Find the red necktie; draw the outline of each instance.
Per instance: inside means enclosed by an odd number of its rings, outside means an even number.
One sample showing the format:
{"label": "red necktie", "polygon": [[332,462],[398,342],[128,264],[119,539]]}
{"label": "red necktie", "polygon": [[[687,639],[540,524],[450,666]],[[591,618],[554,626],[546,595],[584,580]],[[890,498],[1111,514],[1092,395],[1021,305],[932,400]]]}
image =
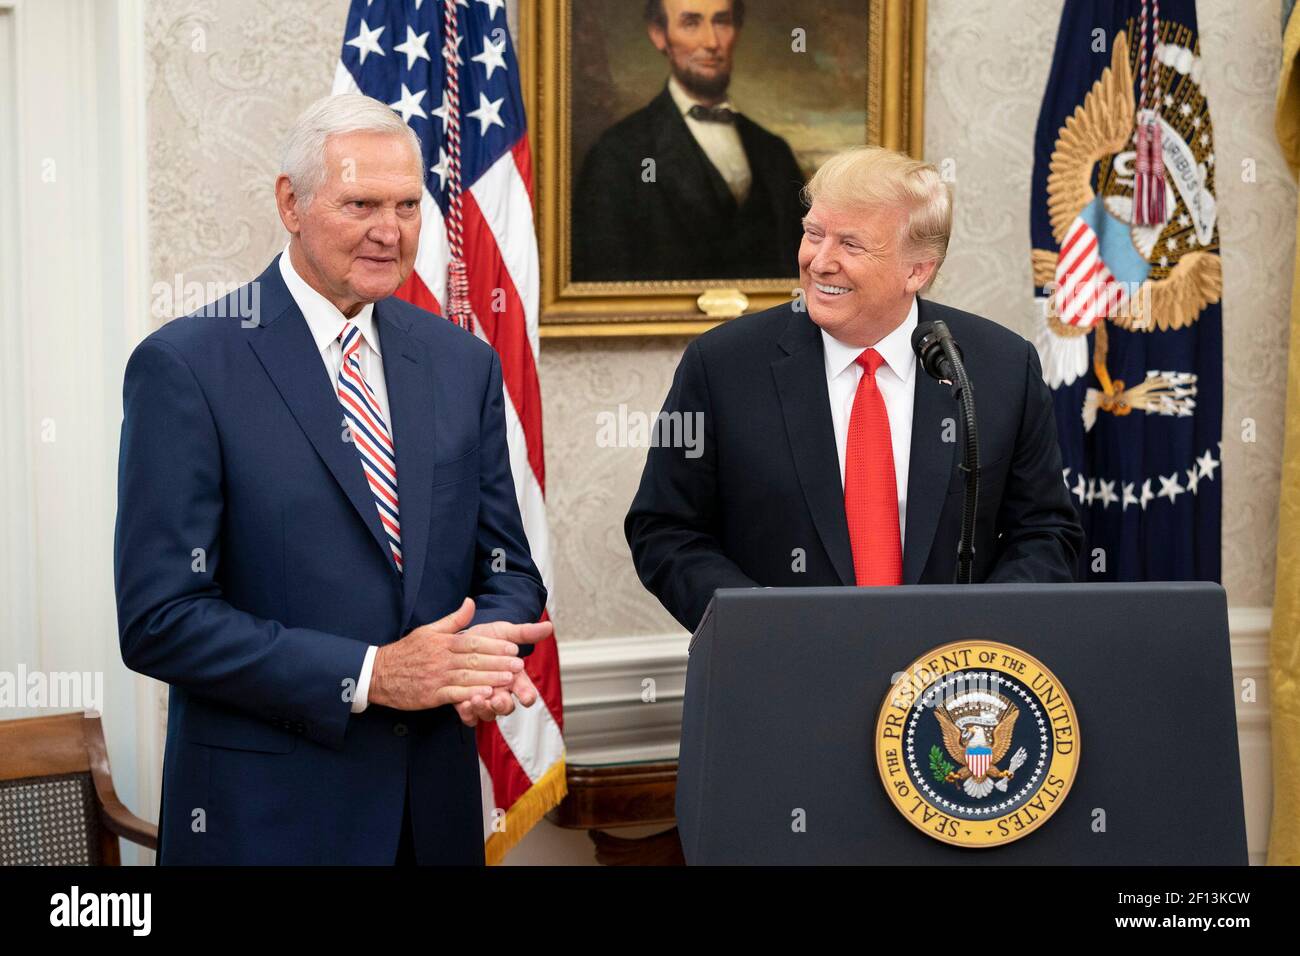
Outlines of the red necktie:
{"label": "red necktie", "polygon": [[855,393],[847,437],[844,490],[846,514],[857,585],[896,585],[901,583],[902,569],[901,542],[896,484],[890,430],[886,407],[874,375],[884,360],[874,349],[867,349],[856,359],[864,371]]}

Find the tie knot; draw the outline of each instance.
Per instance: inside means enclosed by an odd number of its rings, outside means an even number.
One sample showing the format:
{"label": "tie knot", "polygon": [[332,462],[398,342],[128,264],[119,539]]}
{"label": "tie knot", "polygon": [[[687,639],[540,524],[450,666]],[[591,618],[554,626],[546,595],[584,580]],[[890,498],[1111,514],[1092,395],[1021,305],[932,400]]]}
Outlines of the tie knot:
{"label": "tie knot", "polygon": [[693,119],[706,122],[715,122],[727,124],[732,124],[736,121],[734,113],[731,109],[724,107],[708,107],[701,104],[695,104],[690,107],[688,114]]}
{"label": "tie knot", "polygon": [[874,377],[875,373],[884,362],[883,356],[871,347],[859,355],[856,361],[864,369],[866,374]]}
{"label": "tie knot", "polygon": [[345,355],[360,345],[361,336],[358,327],[353,323],[346,320],[340,332],[336,338],[340,343]]}

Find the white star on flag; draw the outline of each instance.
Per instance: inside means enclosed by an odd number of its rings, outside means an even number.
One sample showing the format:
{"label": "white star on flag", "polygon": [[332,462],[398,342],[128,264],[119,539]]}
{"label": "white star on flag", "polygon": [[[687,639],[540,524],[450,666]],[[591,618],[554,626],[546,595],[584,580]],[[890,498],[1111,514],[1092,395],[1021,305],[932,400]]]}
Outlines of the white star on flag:
{"label": "white star on flag", "polygon": [[1215,460],[1208,449],[1203,456],[1197,459],[1201,477],[1207,477],[1213,480],[1214,476],[1214,469],[1219,467],[1219,463]]}
{"label": "white star on flag", "polygon": [[485,135],[489,127],[494,124],[504,128],[505,126],[499,115],[499,111],[504,101],[504,97],[490,102],[484,94],[480,92],[480,105],[476,110],[468,112],[467,116],[478,120],[481,124],[480,135]]}
{"label": "white star on flag", "polygon": [[379,37],[385,29],[383,25],[371,30],[364,19],[360,22],[358,35],[352,39],[347,41],[345,45],[357,47],[359,53],[360,61],[363,66],[369,53],[373,52],[382,56],[386,55],[378,42]]}
{"label": "white star on flag", "polygon": [[449,119],[451,106],[449,100],[447,91],[444,87],[442,94],[442,101],[441,106],[433,110],[431,115],[441,120],[445,131]]}
{"label": "white star on flag", "polygon": [[506,0],[478,0],[476,1],[482,3],[488,7],[488,15],[490,19],[494,19],[497,13],[505,4]]}
{"label": "white star on flag", "polygon": [[506,64],[503,55],[507,43],[503,37],[498,45],[494,45],[489,37],[484,36],[483,40],[484,44],[483,52],[471,58],[473,62],[483,63],[487,72],[487,79],[490,80],[496,68],[506,69]]}
{"label": "white star on flag", "polygon": [[1143,484],[1140,502],[1142,509],[1145,510],[1148,502],[1154,499],[1155,495],[1151,490],[1151,483],[1150,479],[1146,479]]}
{"label": "white star on flag", "polygon": [[1078,498],[1082,502],[1085,496],[1086,482],[1083,475],[1079,473],[1077,484],[1073,490],[1073,492]]}
{"label": "white star on flag", "polygon": [[1161,490],[1157,494],[1158,497],[1168,497],[1171,503],[1176,502],[1176,497],[1185,491],[1178,482],[1178,478],[1177,471],[1167,478],[1163,476],[1157,476],[1161,484]]}
{"label": "white star on flag", "polygon": [[1115,493],[1115,480],[1108,481],[1101,478],[1098,496],[1102,501],[1104,508],[1108,508],[1109,504],[1119,500]]}
{"label": "white star on flag", "polygon": [[431,60],[426,48],[427,39],[430,35],[429,30],[417,36],[412,28],[408,24],[407,29],[407,39],[401,44],[394,47],[394,51],[405,54],[407,58],[407,69],[411,70],[418,59]]}
{"label": "white star on flag", "polygon": [[423,118],[427,118],[427,114],[419,104],[428,91],[424,90],[414,93],[403,83],[401,87],[402,94],[400,100],[388,105],[402,115],[404,122],[409,123],[412,115],[417,115]]}
{"label": "white star on flag", "polygon": [[450,166],[449,157],[445,149],[440,146],[439,151],[440,156],[438,164],[430,168],[430,171],[438,175],[440,182],[440,189],[445,189],[447,177],[450,173]]}
{"label": "white star on flag", "polygon": [[1132,482],[1128,482],[1123,484],[1122,492],[1123,496],[1122,509],[1126,510],[1129,505],[1138,503],[1138,499],[1133,490],[1136,484]]}

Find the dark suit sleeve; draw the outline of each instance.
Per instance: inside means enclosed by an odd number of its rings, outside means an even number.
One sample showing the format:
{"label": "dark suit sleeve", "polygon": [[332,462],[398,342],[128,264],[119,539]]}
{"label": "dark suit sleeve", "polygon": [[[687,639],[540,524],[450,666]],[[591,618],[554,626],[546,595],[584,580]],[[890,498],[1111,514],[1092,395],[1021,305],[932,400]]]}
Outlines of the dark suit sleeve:
{"label": "dark suit sleeve", "polygon": [[786,272],[791,275],[798,275],[798,253],[803,235],[803,218],[807,211],[802,198],[802,193],[805,183],[802,171],[789,145],[782,139],[777,140],[782,153],[782,166],[786,171],[781,180],[782,210],[780,228],[785,244],[784,249]]}
{"label": "dark suit sleeve", "polygon": [[1003,529],[995,565],[986,580],[990,583],[1033,583],[1072,582],[1083,537],[1075,508],[1062,478],[1062,461],[1058,443],[1051,393],[1042,377],[1040,361],[1033,345],[1026,343],[1027,353],[1023,413],[997,519],[997,527]]}
{"label": "dark suit sleeve", "polygon": [[703,415],[703,437],[699,457],[689,457],[685,448],[650,447],[641,482],[625,520],[624,529],[641,582],[687,630],[695,630],[716,588],[758,586],[723,551],[720,541],[716,443],[714,439],[713,414],[705,369],[697,342],[692,342],[685,350],[663,408],[663,414]]}
{"label": "dark suit sleeve", "polygon": [[344,681],[358,679],[368,645],[354,639],[304,628],[292,628],[239,610],[224,600],[220,585],[223,463],[219,434],[201,387],[182,355],[167,342],[147,339],[132,355],[125,374],[114,563],[120,643],[123,662],[133,670],[280,725],[294,728],[317,743],[341,749],[352,704],[344,696]]}
{"label": "dark suit sleeve", "polygon": [[[507,444],[501,367],[497,353],[493,350],[480,412],[480,504],[473,579],[471,594],[477,607],[471,625],[494,621],[526,623],[538,621],[545,607],[547,592],[532,557],[520,514]],[[531,644],[520,648],[525,653],[531,650]]]}
{"label": "dark suit sleeve", "polygon": [[621,151],[613,148],[606,136],[593,145],[583,164],[573,199],[572,276],[573,281],[619,281],[633,275],[638,259],[645,251],[632,248],[628,240],[638,232],[627,221],[635,215],[633,185],[642,172],[640,166],[621,156]]}

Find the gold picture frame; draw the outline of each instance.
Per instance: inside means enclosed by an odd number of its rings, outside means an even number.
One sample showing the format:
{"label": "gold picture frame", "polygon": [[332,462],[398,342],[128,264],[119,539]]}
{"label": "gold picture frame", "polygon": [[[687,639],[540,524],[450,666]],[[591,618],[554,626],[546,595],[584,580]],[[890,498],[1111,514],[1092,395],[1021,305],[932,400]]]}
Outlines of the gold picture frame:
{"label": "gold picture frame", "polygon": [[[534,162],[534,203],[541,254],[540,299],[540,336],[565,337],[696,334],[739,314],[766,309],[790,299],[795,279],[681,280],[610,282],[574,282],[570,280],[572,171],[570,107],[571,0],[521,0],[519,20],[519,39],[521,80]],[[922,155],[926,0],[862,0],[867,4],[866,71],[866,142]]]}

